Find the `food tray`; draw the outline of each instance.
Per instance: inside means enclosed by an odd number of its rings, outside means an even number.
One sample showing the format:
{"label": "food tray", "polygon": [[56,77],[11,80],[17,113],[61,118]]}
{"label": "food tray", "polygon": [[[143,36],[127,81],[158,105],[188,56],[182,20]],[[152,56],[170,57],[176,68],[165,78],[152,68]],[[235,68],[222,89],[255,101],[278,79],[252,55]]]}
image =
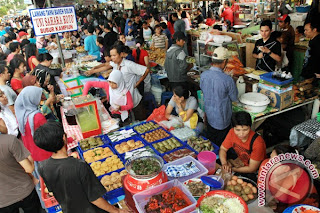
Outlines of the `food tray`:
{"label": "food tray", "polygon": [[50,213],[62,213],[62,209],[60,205],[57,205],[49,208],[47,208],[47,212]]}
{"label": "food tray", "polygon": [[[118,136],[114,136],[117,135],[122,135],[123,138],[119,140],[118,141],[128,138],[138,135],[137,134],[132,128],[125,128],[125,129],[118,130],[113,132],[107,133],[109,134],[104,135],[106,140],[108,140],[110,144],[111,143],[117,142],[117,139],[119,139],[114,137],[120,137]],[[129,136],[127,137],[123,136],[122,132],[125,132],[126,136]],[[126,132],[130,130],[130,129],[132,130],[132,133],[131,133]],[[130,136],[128,135],[130,134]]]}
{"label": "food tray", "polygon": [[[164,157],[166,154],[170,154],[176,151],[183,149],[187,149],[195,153],[195,155],[197,155],[196,151],[189,147],[185,146],[181,147],[180,147],[174,150],[172,150],[166,153],[162,154],[160,154],[160,155],[164,161],[164,162],[169,163],[171,162],[168,162],[164,159]],[[181,159],[180,157],[179,159]],[[174,161],[170,161],[172,162]]]}
{"label": "food tray", "polygon": [[53,207],[59,205],[59,204],[56,199],[52,196],[50,196],[46,193],[44,192],[45,190],[45,186],[44,181],[41,176],[40,178],[40,182],[41,194],[41,199],[43,200],[44,204],[45,207],[48,208]]}
{"label": "food tray", "polygon": [[[123,160],[124,158],[124,156],[125,152],[120,154],[116,149],[115,146],[124,142],[126,142],[130,140],[134,140],[136,143],[136,141],[140,141],[142,142],[144,146],[143,146],[144,148],[147,144],[148,145],[143,139],[138,136],[135,136],[121,140],[117,142],[112,143],[112,147],[115,152],[119,157],[120,155]],[[140,147],[132,150],[129,151],[132,151],[138,149],[143,147]]]}
{"label": "food tray", "polygon": [[176,179],[181,182],[183,183],[184,182],[187,180],[194,178],[197,178],[206,175],[208,172],[208,170],[198,161],[190,156],[185,156],[187,157],[184,157],[166,164],[164,166],[162,170],[164,171],[169,167],[167,166],[174,165],[181,165],[188,162],[192,161],[200,171],[197,173],[187,176],[178,178],[170,177],[168,175],[168,180],[171,180]]}
{"label": "food tray", "polygon": [[[219,155],[219,151],[220,147],[219,147],[214,143],[208,139],[203,136],[198,136],[204,139],[205,140],[209,140],[213,146],[214,148],[213,152],[218,156]],[[200,153],[198,152],[192,148],[189,144],[186,143],[186,147],[187,147],[193,151],[197,153],[196,154]]]}
{"label": "food tray", "polygon": [[171,180],[173,181],[170,181],[146,190],[133,195],[133,199],[135,203],[135,205],[139,213],[145,213],[144,207],[145,207],[151,196],[159,194],[174,187],[176,187],[180,189],[187,197],[191,202],[192,204],[189,206],[176,212],[177,213],[189,213],[195,210],[196,208],[196,201],[195,199],[187,188],[183,186],[183,184],[176,180]]}
{"label": "food tray", "polygon": [[103,195],[103,198],[107,201],[112,205],[116,204],[118,202],[117,198],[121,196],[124,196],[125,194],[123,187],[116,189],[106,193],[107,194]]}
{"label": "food tray", "polygon": [[84,152],[88,151],[95,148],[100,147],[104,145],[108,145],[109,143],[110,142],[106,139],[105,135],[102,135],[98,136],[93,137],[95,138],[100,137],[102,141],[104,144],[87,150],[82,150],[80,146],[80,140],[78,143],[78,150],[83,153]]}
{"label": "food tray", "polygon": [[[114,149],[109,145],[101,145],[103,146],[99,146],[99,147],[104,148],[109,147],[107,148],[111,148],[110,149],[114,155],[117,155]],[[88,151],[90,150],[87,150],[83,152],[81,149],[82,148],[77,149],[79,150],[79,154],[81,159],[83,159],[85,161],[83,154]],[[111,156],[108,156],[108,157],[101,159],[100,160],[103,160]],[[93,163],[91,161],[91,163],[87,162],[89,164]],[[95,147],[95,148],[99,148],[97,147]],[[92,150],[94,149],[89,149]],[[98,161],[99,161],[99,160],[95,160]]]}
{"label": "food tray", "polygon": [[[125,167],[126,166],[123,166],[123,168],[118,169],[104,174],[96,177],[100,180],[101,180],[102,177],[109,174],[109,175],[114,172],[123,170]],[[124,165],[125,165],[125,163],[123,159],[122,158],[122,157],[116,155],[120,160],[123,164]],[[101,161],[100,162],[102,163],[107,159],[111,157],[110,155],[109,157],[96,161],[95,162]],[[90,165],[94,162],[90,163],[88,164]],[[91,166],[90,168],[92,169]]]}
{"label": "food tray", "polygon": [[[147,144],[151,144],[165,140],[170,138],[174,136],[173,135],[162,127],[159,127],[159,128],[151,130],[151,131],[146,132],[142,134],[140,134],[140,136]],[[143,136],[148,133],[151,133],[157,130],[158,130],[161,129],[167,133],[169,134],[169,136],[164,138],[162,138],[158,140],[151,142],[149,142],[142,137]]]}
{"label": "food tray", "polygon": [[285,85],[291,83],[293,80],[293,78],[283,81],[282,81],[272,78],[272,72],[270,72],[260,75],[260,78],[263,80],[273,83],[277,85]]}
{"label": "food tray", "polygon": [[[160,125],[153,121],[150,121],[146,122],[142,122],[133,126],[132,127],[133,130],[139,135],[143,134],[156,129],[160,127],[161,126]],[[142,133],[137,132],[134,128],[141,125],[146,124],[147,123],[153,123],[158,125],[159,127],[158,127],[154,129],[149,130]]]}
{"label": "food tray", "polygon": [[[151,143],[153,149],[157,151],[160,155],[161,156],[176,150],[178,149],[186,146],[186,144],[177,138],[173,136],[166,138],[153,143]],[[170,139],[173,138],[177,140],[182,146],[178,147],[167,152],[162,153],[155,148],[154,145],[155,144],[165,141],[169,139]]]}
{"label": "food tray", "polygon": [[[149,151],[154,152],[155,155],[161,156],[160,153],[151,146],[150,145],[146,145],[146,146],[133,150],[123,154],[123,158],[124,162],[131,157],[134,157],[132,156],[128,156],[126,159],[126,154],[132,152],[138,152],[139,150],[140,149],[144,149],[142,148],[149,149],[151,150]],[[143,156],[145,155],[140,155]],[[166,163],[165,160],[164,162]],[[154,153],[150,153],[152,154]],[[135,154],[134,156],[136,156]]]}

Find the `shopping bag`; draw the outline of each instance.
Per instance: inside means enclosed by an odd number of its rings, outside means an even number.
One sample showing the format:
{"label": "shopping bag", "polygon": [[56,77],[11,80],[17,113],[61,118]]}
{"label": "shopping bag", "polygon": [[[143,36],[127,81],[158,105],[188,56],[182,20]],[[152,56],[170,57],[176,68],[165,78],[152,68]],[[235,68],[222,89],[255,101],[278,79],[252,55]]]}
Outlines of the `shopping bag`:
{"label": "shopping bag", "polygon": [[162,120],[167,120],[167,118],[165,116],[165,109],[166,111],[165,105],[163,105],[158,108],[154,109],[154,110],[151,115],[147,118],[147,121],[153,120],[157,122],[164,121]]}

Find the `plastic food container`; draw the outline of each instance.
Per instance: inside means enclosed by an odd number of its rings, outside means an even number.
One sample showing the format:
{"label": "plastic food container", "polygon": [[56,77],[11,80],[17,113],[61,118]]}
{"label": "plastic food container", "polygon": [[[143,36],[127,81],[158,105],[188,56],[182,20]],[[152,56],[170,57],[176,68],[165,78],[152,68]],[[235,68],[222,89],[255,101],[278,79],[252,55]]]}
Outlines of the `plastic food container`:
{"label": "plastic food container", "polygon": [[211,175],[215,173],[216,157],[217,157],[215,153],[210,151],[203,151],[199,153],[197,157],[199,162],[208,169],[208,174]]}
{"label": "plastic food container", "polygon": [[178,187],[187,197],[191,202],[192,204],[187,207],[176,212],[177,213],[188,213],[193,212],[196,208],[196,204],[197,202],[190,192],[187,188],[183,186],[183,184],[176,180],[173,180],[168,182],[149,189],[136,194],[133,197],[136,207],[139,213],[145,213],[144,207],[145,207],[151,196],[159,194],[174,187]]}
{"label": "plastic food container", "polygon": [[181,182],[183,183],[184,182],[187,180],[194,178],[197,178],[206,175],[208,172],[208,170],[198,161],[190,156],[185,156],[187,157],[184,157],[166,164],[163,167],[163,171],[166,171],[167,167],[171,165],[181,165],[188,162],[192,161],[200,171],[194,174],[187,176],[178,178],[170,177],[168,175],[168,180],[171,180],[176,179]]}
{"label": "plastic food container", "polygon": [[246,93],[242,95],[239,99],[242,104],[244,105],[244,109],[249,112],[256,113],[258,113],[264,111],[267,107],[270,102],[269,98],[265,95],[260,93],[249,92],[251,93]]}

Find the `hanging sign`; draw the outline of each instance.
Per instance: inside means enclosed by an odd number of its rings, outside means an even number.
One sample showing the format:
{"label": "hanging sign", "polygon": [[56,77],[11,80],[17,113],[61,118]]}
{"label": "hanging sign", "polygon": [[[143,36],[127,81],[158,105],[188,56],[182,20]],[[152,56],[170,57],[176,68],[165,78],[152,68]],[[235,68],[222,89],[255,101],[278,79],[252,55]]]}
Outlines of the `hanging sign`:
{"label": "hanging sign", "polygon": [[53,5],[56,7],[60,7],[74,5],[76,3],[75,0],[66,0],[60,1],[62,0],[53,0]]}
{"label": "hanging sign", "polygon": [[46,8],[42,9],[30,9],[29,11],[34,30],[36,36],[52,34],[78,30],[75,9],[72,5],[67,7]]}
{"label": "hanging sign", "polygon": [[125,10],[132,9],[133,9],[133,0],[124,0],[124,8]]}

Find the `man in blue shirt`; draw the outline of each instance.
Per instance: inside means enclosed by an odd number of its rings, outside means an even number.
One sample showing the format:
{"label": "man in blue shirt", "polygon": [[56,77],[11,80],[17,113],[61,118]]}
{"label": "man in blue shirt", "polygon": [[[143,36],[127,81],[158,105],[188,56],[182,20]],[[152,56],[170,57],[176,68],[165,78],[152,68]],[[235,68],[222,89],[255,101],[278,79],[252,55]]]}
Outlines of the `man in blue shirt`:
{"label": "man in blue shirt", "polygon": [[208,139],[209,139],[217,145],[220,146],[224,140],[230,128],[232,112],[232,102],[237,100],[238,92],[235,83],[232,78],[223,72],[224,69],[227,63],[227,56],[228,50],[223,47],[219,47],[214,50],[212,63],[212,67],[208,70],[201,74],[200,79],[200,87],[203,93],[204,97],[204,105],[206,114]]}

